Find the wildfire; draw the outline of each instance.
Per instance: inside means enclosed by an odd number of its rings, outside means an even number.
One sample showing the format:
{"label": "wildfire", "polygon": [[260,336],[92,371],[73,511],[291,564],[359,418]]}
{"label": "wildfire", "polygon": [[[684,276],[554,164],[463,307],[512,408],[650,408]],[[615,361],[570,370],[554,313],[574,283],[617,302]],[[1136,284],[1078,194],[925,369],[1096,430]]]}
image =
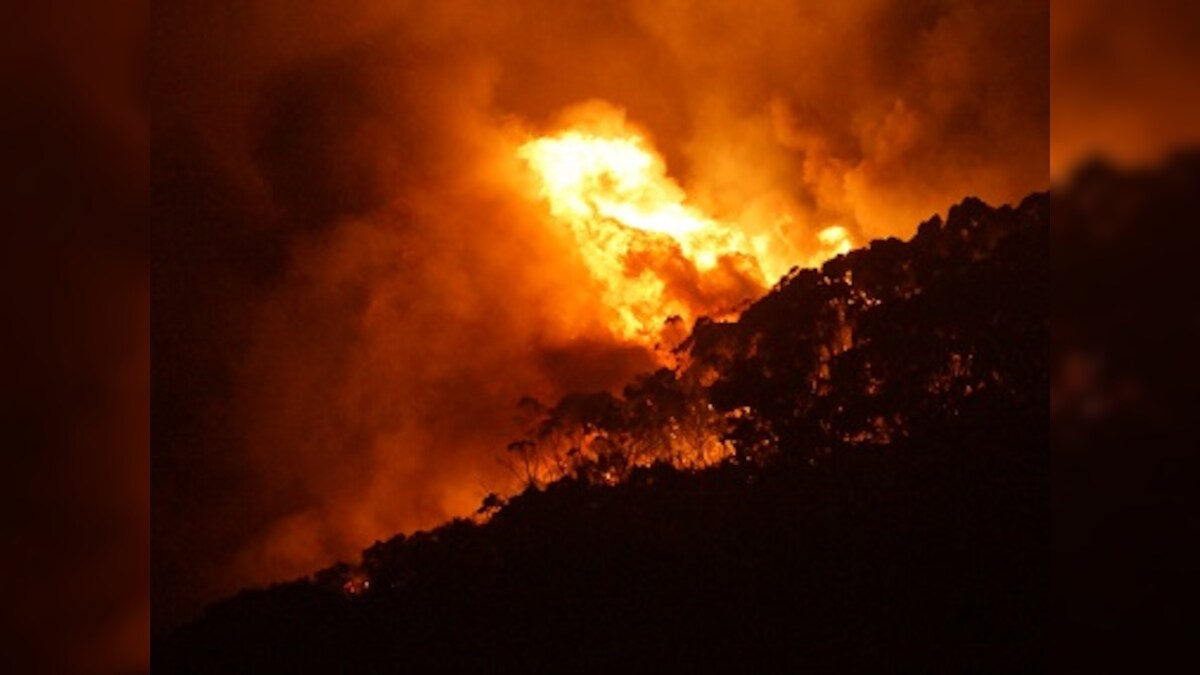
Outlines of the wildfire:
{"label": "wildfire", "polygon": [[[643,135],[627,127],[620,118],[588,121],[553,135],[531,139],[517,150],[537,179],[539,197],[548,205],[551,216],[569,226],[587,267],[602,289],[605,303],[615,315],[610,328],[624,339],[650,342],[658,337],[667,318],[678,316],[688,323],[699,315],[728,313],[738,303],[761,292],[772,279],[767,276],[789,268],[794,261],[783,264],[773,254],[770,236],[749,237],[741,225],[714,219],[689,203],[683,189],[667,174],[665,162]],[[823,229],[817,236],[822,259],[850,249],[848,231],[838,225]]]}
{"label": "wildfire", "polygon": [[847,229],[839,225],[834,225],[825,228],[820,231],[817,236],[818,240],[826,250],[825,257],[832,257],[849,252],[853,248]]}

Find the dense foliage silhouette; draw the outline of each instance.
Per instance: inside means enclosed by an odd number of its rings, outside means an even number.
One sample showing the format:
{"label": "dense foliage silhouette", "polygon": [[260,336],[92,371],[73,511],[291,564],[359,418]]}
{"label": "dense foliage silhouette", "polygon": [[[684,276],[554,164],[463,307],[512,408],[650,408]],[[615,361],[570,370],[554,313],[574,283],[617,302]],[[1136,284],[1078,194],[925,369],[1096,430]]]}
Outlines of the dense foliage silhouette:
{"label": "dense foliage silhouette", "polygon": [[617,395],[579,392],[548,406],[528,398],[519,407],[529,432],[505,451],[526,489],[513,497],[488,496],[477,518],[374,544],[357,564],[338,564],[307,579],[240,594],[153,645],[159,672],[226,673],[461,671],[776,671],[789,668],[887,670],[930,669],[1020,671],[1043,667],[1048,651],[1049,536],[1048,315],[1050,195],[1033,194],[1016,207],[992,208],[973,198],[922,224],[912,241],[884,240],[830,261],[819,270],[795,270],[732,323],[701,320],[677,351],[678,367],[647,374]]}

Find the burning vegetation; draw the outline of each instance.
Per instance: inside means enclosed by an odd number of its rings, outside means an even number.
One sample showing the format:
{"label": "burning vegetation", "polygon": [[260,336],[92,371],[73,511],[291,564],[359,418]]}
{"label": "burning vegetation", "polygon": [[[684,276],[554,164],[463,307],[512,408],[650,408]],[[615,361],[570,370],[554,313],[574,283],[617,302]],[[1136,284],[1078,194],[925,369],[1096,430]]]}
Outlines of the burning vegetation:
{"label": "burning vegetation", "polygon": [[[995,395],[1028,403],[1041,399],[1047,384],[1045,355],[1035,352],[1009,354],[1013,344],[1028,345],[1045,329],[1039,287],[1045,283],[1045,259],[1028,250],[1013,260],[1012,247],[1032,248],[1036,237],[1044,238],[1050,212],[1046,196],[1036,194],[1016,208],[993,209],[972,198],[951,209],[948,223],[936,217],[922,224],[911,243],[888,239],[829,261],[819,269],[795,270],[733,322],[703,318],[674,352],[678,364],[639,377],[617,397],[605,391],[569,394],[550,407],[530,398],[522,399],[518,414],[527,436],[508,445],[508,466],[524,487],[540,488],[561,478],[614,485],[638,468],[661,464],[681,469],[705,468],[726,461],[760,461],[786,449],[814,462],[837,446],[889,445],[907,438],[914,424],[924,428],[958,415],[965,402]],[[966,292],[983,304],[977,308],[957,307]],[[1024,308],[1011,304],[1027,294]]]}
{"label": "burning vegetation", "polygon": [[[757,223],[725,222],[710,216],[689,202],[683,189],[667,174],[665,162],[643,134],[626,123],[623,112],[597,101],[566,114],[572,125],[554,134],[535,138],[520,146],[518,153],[535,175],[538,197],[545,201],[553,217],[569,227],[591,277],[599,284],[613,333],[621,339],[656,344],[668,319],[675,317],[690,325],[700,316],[724,318],[765,290],[769,280],[777,279],[798,261],[787,258],[791,248],[779,226],[795,220],[796,214],[785,211],[756,215]],[[810,261],[817,264],[831,256],[848,251],[852,243],[845,228],[831,224],[802,245],[810,252]]]}

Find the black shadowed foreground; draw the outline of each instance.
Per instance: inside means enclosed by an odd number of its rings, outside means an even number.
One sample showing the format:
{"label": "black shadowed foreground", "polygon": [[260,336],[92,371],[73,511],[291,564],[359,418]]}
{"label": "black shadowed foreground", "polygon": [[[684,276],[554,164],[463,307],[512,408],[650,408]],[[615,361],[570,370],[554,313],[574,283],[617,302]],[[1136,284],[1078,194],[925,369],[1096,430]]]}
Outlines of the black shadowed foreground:
{"label": "black shadowed foreground", "polygon": [[[1049,541],[1049,282],[1050,196],[1038,193],[1015,208],[994,209],[972,198],[922,225],[912,241],[880,240],[813,270],[794,272],[731,324],[701,321],[681,348],[679,367],[644,376],[618,397],[601,394],[571,396],[551,408],[537,407],[530,438],[513,444],[509,456],[529,487],[512,499],[488,498],[477,522],[465,520],[371,546],[356,565],[337,565],[308,579],[239,594],[152,646],[158,673],[336,673],[425,671],[761,672],[859,670],[1026,672],[1048,661]],[[698,459],[722,436],[733,450],[725,459]]]}

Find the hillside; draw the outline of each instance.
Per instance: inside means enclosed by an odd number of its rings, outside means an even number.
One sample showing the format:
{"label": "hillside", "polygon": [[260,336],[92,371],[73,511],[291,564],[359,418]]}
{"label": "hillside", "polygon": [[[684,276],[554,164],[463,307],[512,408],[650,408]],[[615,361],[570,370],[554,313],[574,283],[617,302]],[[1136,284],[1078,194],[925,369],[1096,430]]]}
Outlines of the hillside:
{"label": "hillside", "polygon": [[677,352],[677,367],[644,375],[618,395],[582,392],[549,405],[522,401],[529,432],[504,453],[528,487],[512,498],[488,497],[477,518],[374,544],[354,563],[334,566],[306,579],[232,597],[152,647],[160,673],[402,672],[412,670],[583,671],[913,669],[1023,671],[1042,665],[1048,653],[1049,537],[1049,287],[1050,195],[1036,193],[1016,207],[993,208],[971,198],[921,225],[912,241],[883,240],[830,261],[819,270],[795,270],[731,324],[700,320]]}

